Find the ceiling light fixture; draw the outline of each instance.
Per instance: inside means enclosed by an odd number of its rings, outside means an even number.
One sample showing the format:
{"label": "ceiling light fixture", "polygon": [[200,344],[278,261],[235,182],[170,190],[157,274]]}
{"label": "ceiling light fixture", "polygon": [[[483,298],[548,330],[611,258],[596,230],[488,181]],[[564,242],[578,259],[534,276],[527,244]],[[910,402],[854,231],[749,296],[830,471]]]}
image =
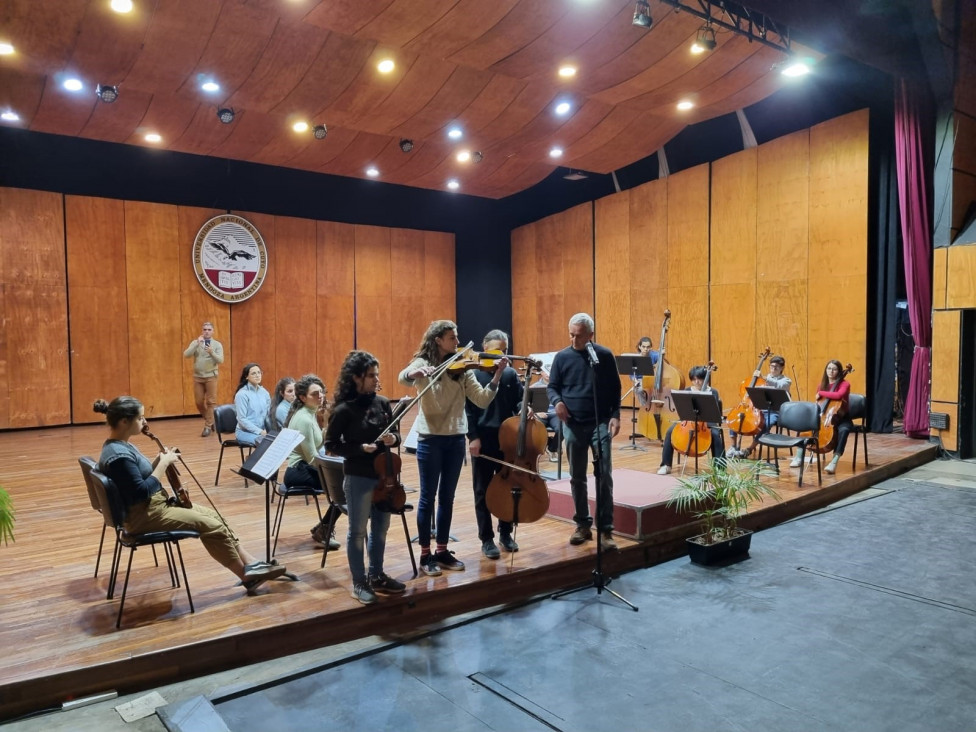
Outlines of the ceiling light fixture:
{"label": "ceiling light fixture", "polygon": [[461,184],[455,179],[450,179],[446,184],[449,190],[458,190]]}
{"label": "ceiling light fixture", "polygon": [[557,115],[563,116],[569,113],[572,107],[568,101],[564,101],[557,104],[554,110]]}
{"label": "ceiling light fixture", "polygon": [[699,28],[695,42],[691,45],[691,52],[696,55],[711,51],[715,49],[717,44],[716,41],[715,31],[709,22]]}
{"label": "ceiling light fixture", "polygon": [[382,73],[388,73],[394,70],[395,64],[393,60],[389,59],[384,59],[377,65],[377,69]]}
{"label": "ceiling light fixture", "polygon": [[110,104],[117,100],[118,96],[118,86],[104,85],[99,84],[96,88],[96,94],[103,103]]}
{"label": "ceiling light fixture", "polygon": [[159,143],[162,139],[160,135],[156,133],[147,133],[144,138],[147,142],[154,143]]}
{"label": "ceiling light fixture", "polygon": [[309,126],[307,122],[303,121],[297,121],[292,126],[293,131],[298,133],[302,133],[308,130]]}
{"label": "ceiling light fixture", "polygon": [[653,21],[651,17],[649,3],[645,0],[637,0],[633,17],[632,25],[644,28],[651,28]]}
{"label": "ceiling light fixture", "polygon": [[80,79],[74,78],[68,78],[63,82],[63,86],[66,90],[70,91],[75,92],[79,91],[83,89],[83,84]]}
{"label": "ceiling light fixture", "polygon": [[15,122],[21,120],[17,113],[10,110],[7,110],[0,114],[0,119],[10,122]]}
{"label": "ceiling light fixture", "polygon": [[588,178],[588,176],[585,172],[578,170],[574,170],[563,176],[564,179],[572,181],[577,181],[582,180]]}
{"label": "ceiling light fixture", "polygon": [[231,108],[219,108],[217,111],[217,116],[221,123],[226,124],[230,124],[234,121],[235,117],[235,111]]}
{"label": "ceiling light fixture", "polygon": [[457,161],[463,163],[467,162],[471,159],[471,155],[470,151],[466,150],[462,150],[457,153],[456,158]]}
{"label": "ceiling light fixture", "polygon": [[313,126],[313,134],[316,139],[320,140],[325,139],[328,133],[327,127],[323,124]]}
{"label": "ceiling light fixture", "polygon": [[0,42],[0,55],[12,55],[15,50],[13,45],[9,43],[5,42]]}
{"label": "ceiling light fixture", "polygon": [[552,147],[549,152],[549,156],[552,158],[558,158],[562,156],[564,152],[562,148],[556,147]]}
{"label": "ceiling light fixture", "polygon": [[471,158],[472,162],[476,163],[480,163],[483,159],[483,153],[479,151],[476,151],[471,154]]}
{"label": "ceiling light fixture", "polygon": [[133,4],[132,0],[111,0],[110,6],[116,13],[127,13],[131,12],[133,8]]}
{"label": "ceiling light fixture", "polygon": [[414,147],[414,143],[411,139],[401,138],[399,142],[399,146],[403,153],[407,153],[411,152]]}
{"label": "ceiling light fixture", "polygon": [[809,65],[803,61],[794,61],[784,68],[782,69],[781,74],[788,77],[797,77],[805,75],[811,72],[811,69]]}
{"label": "ceiling light fixture", "polygon": [[379,176],[379,170],[375,166],[371,166],[364,172],[370,177],[375,177]]}
{"label": "ceiling light fixture", "polygon": [[201,84],[201,89],[206,92],[210,93],[214,93],[220,91],[220,85],[216,82],[212,80],[207,80]]}
{"label": "ceiling light fixture", "polygon": [[687,111],[691,109],[695,106],[693,102],[689,100],[682,100],[677,103],[677,109],[681,111]]}
{"label": "ceiling light fixture", "polygon": [[576,67],[571,65],[565,65],[560,67],[558,71],[558,76],[565,78],[570,78],[574,76],[577,72]]}
{"label": "ceiling light fixture", "polygon": [[460,128],[455,126],[450,128],[447,134],[450,139],[455,140],[459,139],[463,136],[463,132]]}

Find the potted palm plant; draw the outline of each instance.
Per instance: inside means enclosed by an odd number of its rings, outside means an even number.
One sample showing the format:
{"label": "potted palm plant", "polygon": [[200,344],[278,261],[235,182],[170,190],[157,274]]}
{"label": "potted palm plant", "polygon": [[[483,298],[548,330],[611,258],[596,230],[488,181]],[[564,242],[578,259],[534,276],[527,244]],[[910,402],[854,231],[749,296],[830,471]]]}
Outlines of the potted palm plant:
{"label": "potted palm plant", "polygon": [[6,490],[0,485],[0,540],[6,545],[9,541],[14,539],[13,526],[15,518],[13,508],[12,500]]}
{"label": "potted palm plant", "polygon": [[738,528],[738,520],[746,511],[750,503],[762,502],[765,497],[778,499],[775,489],[761,482],[762,476],[775,476],[774,471],[766,462],[719,458],[708,462],[704,470],[696,475],[680,478],[667,504],[680,512],[688,513],[702,522],[703,533],[686,540],[690,559],[696,563],[706,565],[748,555],[753,531]]}

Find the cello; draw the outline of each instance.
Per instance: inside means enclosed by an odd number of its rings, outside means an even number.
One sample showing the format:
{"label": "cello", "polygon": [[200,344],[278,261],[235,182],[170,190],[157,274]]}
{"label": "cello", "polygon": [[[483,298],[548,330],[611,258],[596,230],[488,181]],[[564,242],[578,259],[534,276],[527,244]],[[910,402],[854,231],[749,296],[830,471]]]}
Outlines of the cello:
{"label": "cello", "polygon": [[[175,464],[172,464],[166,467],[166,476],[174,495],[168,500],[175,501],[175,504],[183,508],[192,508],[193,504],[185,487],[182,482],[180,474]],[[141,431],[145,436],[154,441],[161,452],[168,452],[162,443],[149,429],[148,423],[145,423]],[[180,460],[182,463],[182,456]]]}
{"label": "cello", "polygon": [[[844,403],[840,400],[819,399],[817,403],[820,408],[821,414],[820,428],[818,434],[818,444],[815,449],[816,453],[824,454],[835,449],[837,441],[837,436],[834,426],[846,416],[843,411]],[[843,381],[854,371],[852,364],[848,363],[840,374],[836,383]]]}
{"label": "cello", "polygon": [[[548,437],[546,427],[539,421],[528,417],[529,389],[525,387],[519,415],[507,418],[498,429],[499,445],[505,460],[482,455],[481,457],[502,464],[502,469],[493,476],[486,490],[485,502],[489,512],[500,520],[514,524],[535,522],[544,516],[549,507],[549,496],[547,484],[537,471],[538,458],[545,453]],[[538,363],[525,358],[530,371],[540,368]]]}
{"label": "cello", "polygon": [[[671,390],[684,388],[684,380],[680,371],[666,360],[666,336],[670,326],[671,312],[668,308],[664,314],[659,343],[659,351],[660,357],[653,383],[653,388],[648,396],[641,399],[642,404],[646,404],[645,408],[653,415],[657,433],[657,439],[663,439],[662,422],[664,431],[673,423],[677,421],[677,412],[670,395]],[[649,436],[650,432],[649,425],[639,425],[642,433]]]}
{"label": "cello", "polygon": [[762,431],[764,424],[764,416],[762,411],[755,407],[748,393],[748,388],[765,385],[765,381],[758,374],[766,360],[771,355],[771,349],[768,345],[759,355],[759,360],[750,381],[742,380],[739,391],[740,401],[725,414],[724,421],[727,428],[739,435],[756,435]]}
{"label": "cello", "polygon": [[[712,435],[710,425],[705,422],[682,421],[674,426],[671,435],[672,446],[675,451],[690,457],[699,457],[705,455],[711,448]],[[710,360],[705,366],[706,374],[700,391],[706,393],[710,392],[709,383],[711,374],[718,367]]]}

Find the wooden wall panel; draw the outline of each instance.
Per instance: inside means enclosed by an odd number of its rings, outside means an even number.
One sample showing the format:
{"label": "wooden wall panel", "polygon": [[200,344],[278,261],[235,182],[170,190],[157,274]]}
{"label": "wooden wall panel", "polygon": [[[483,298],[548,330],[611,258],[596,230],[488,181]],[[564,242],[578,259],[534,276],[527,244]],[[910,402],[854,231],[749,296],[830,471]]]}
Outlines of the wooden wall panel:
{"label": "wooden wall panel", "polygon": [[[9,414],[9,392],[10,388],[9,367],[9,361],[10,355],[8,345],[7,328],[0,321],[0,359],[0,429],[10,427]],[[4,305],[4,311],[6,312],[7,287],[0,278],[0,305]]]}
{"label": "wooden wall panel", "polygon": [[669,292],[669,301],[673,314],[668,339],[668,360],[677,367],[687,379],[687,371],[691,366],[705,363],[708,359],[709,338],[708,321],[708,287],[704,285],[692,287],[670,287]]}
{"label": "wooden wall panel", "polygon": [[709,278],[709,166],[705,164],[675,174],[667,178],[668,198],[668,282],[670,288],[706,285]]}
{"label": "wooden wall panel", "polygon": [[176,316],[180,311],[180,280],[177,206],[127,201],[124,205],[128,315],[130,388],[134,396],[142,400],[148,418],[183,414],[182,372],[184,347],[180,319]]}
{"label": "wooden wall panel", "polygon": [[784,373],[792,378],[794,382],[792,395],[794,399],[809,399],[812,376],[810,371],[807,346],[808,316],[808,283],[805,278],[789,281],[760,281],[757,285],[756,314],[756,344],[760,349],[769,344],[773,354],[782,355],[786,361]]}
{"label": "wooden wall panel", "polygon": [[[566,286],[566,268],[571,265],[572,251],[566,248],[571,240],[565,231],[572,228],[571,213],[564,212],[538,222],[535,230],[538,276],[535,307],[538,319],[534,343],[530,348],[530,352],[545,352],[557,350],[565,346],[568,318],[576,311],[566,302],[571,296]],[[592,252],[587,259],[592,262]]]}
{"label": "wooden wall panel", "polygon": [[539,277],[537,263],[538,259],[536,243],[537,222],[515,229],[511,235],[512,324],[512,352],[524,355],[531,352],[535,352],[536,344],[540,343],[540,320],[537,307],[538,299]]}
{"label": "wooden wall panel", "polygon": [[[397,326],[387,328],[387,343],[389,351],[387,355],[387,382],[395,385],[397,374],[410,360],[417,348],[426,329],[432,320],[443,318],[453,319],[454,307],[447,307],[439,276],[432,276],[431,287],[433,291],[428,292],[426,283],[427,253],[424,231],[395,229],[391,231],[392,301],[392,312]],[[472,340],[479,346],[478,335],[471,333],[459,333],[459,337]],[[432,244],[431,260],[438,260],[436,245]]]}
{"label": "wooden wall panel", "polygon": [[752,281],[743,283],[713,284],[710,289],[711,322],[709,355],[719,368],[712,376],[712,384],[719,389],[727,406],[732,407],[731,399],[741,381],[750,378],[757,362],[759,349],[751,348],[757,341],[755,312],[756,286]]}
{"label": "wooden wall panel", "polygon": [[356,323],[356,341],[358,346],[372,353],[382,363],[390,361],[391,355],[388,334],[390,324],[394,322],[391,291],[392,278],[391,257],[391,231],[380,227],[356,225],[355,230]]}
{"label": "wooden wall panel", "polygon": [[128,359],[119,357],[129,351],[124,218],[124,203],[119,200],[91,197],[65,196],[65,215],[67,258],[67,285],[71,355],[71,389],[72,423],[104,422],[104,416],[92,412],[92,403],[99,398],[109,400],[130,392]]}
{"label": "wooden wall panel", "polygon": [[629,254],[631,269],[629,276],[630,286],[630,328],[627,350],[632,352],[639,338],[649,336],[656,349],[659,345],[660,332],[665,310],[668,306],[668,236],[667,179],[647,183],[630,191],[630,231]]}
{"label": "wooden wall panel", "polygon": [[599,200],[595,203],[596,261],[595,319],[597,341],[615,353],[632,352],[635,340],[631,332],[631,282],[634,272],[630,256],[630,193],[625,191]]}
{"label": "wooden wall panel", "polygon": [[948,255],[949,247],[942,247],[934,250],[933,255],[933,309],[939,310],[946,309]]}
{"label": "wooden wall panel", "polygon": [[955,309],[967,309],[976,307],[976,245],[959,245],[949,247],[948,256],[946,292],[946,308]]}
{"label": "wooden wall panel", "polygon": [[949,311],[937,311],[933,313],[931,380],[931,400],[936,401],[957,403],[959,399],[961,311],[956,310]]}
{"label": "wooden wall panel", "polygon": [[[355,340],[355,229],[353,225],[321,221],[316,223],[318,264],[317,269],[317,310],[315,322],[317,349],[314,370],[326,375],[337,375],[342,362],[349,351],[356,347]],[[396,364],[381,364],[381,376],[385,376],[384,383],[390,385],[390,371]],[[334,388],[334,380],[327,384],[330,394]],[[396,392],[388,391],[386,395],[391,396]],[[302,374],[289,374],[297,378]]]}
{"label": "wooden wall panel", "polygon": [[[250,362],[260,363],[263,369],[272,373],[268,380],[274,379],[280,371],[276,368],[278,352],[292,348],[296,339],[310,337],[304,330],[307,324],[296,321],[281,333],[276,331],[279,300],[275,272],[280,261],[291,253],[277,242],[277,220],[274,216],[249,212],[236,212],[259,230],[267,246],[269,273],[259,291],[249,299],[231,306],[230,319],[230,338],[222,340],[225,350],[225,363],[220,371],[218,404],[232,403],[243,366]],[[288,308],[292,303],[287,293],[281,293],[281,307]],[[315,364],[309,364],[302,370],[311,370]]]}
{"label": "wooden wall panel", "polygon": [[756,283],[756,240],[757,220],[758,148],[750,148],[712,163],[711,228],[710,260],[711,264],[711,282],[715,285],[738,283]]}
{"label": "wooden wall panel", "polygon": [[3,318],[0,329],[4,330],[0,388],[5,395],[3,412],[0,416],[0,427],[26,427],[64,423],[70,418],[70,397],[63,200],[61,194],[5,188],[0,190],[0,282],[3,286]]}
{"label": "wooden wall panel", "polygon": [[[238,372],[229,356],[231,328],[231,306],[214,298],[200,285],[193,268],[192,253],[196,237],[201,227],[210,219],[225,212],[215,209],[180,206],[178,210],[178,234],[180,290],[181,296],[181,342],[183,350],[201,334],[202,324],[209,321],[214,325],[214,337],[225,349],[225,363],[218,367],[218,404],[233,400],[230,396],[231,381],[236,382]],[[194,395],[192,359],[184,359],[181,370],[183,390],[183,414],[192,415],[197,414]],[[221,399],[223,391],[225,398]]]}
{"label": "wooden wall panel", "polygon": [[[425,316],[422,322],[423,327],[415,334],[415,341],[407,356],[414,352],[427,325],[435,319],[449,319],[456,322],[455,238],[452,234],[433,232],[424,232],[423,251],[416,253],[418,257],[422,256],[424,264],[424,306]],[[469,334],[463,341],[476,340],[485,334]]]}
{"label": "wooden wall panel", "polygon": [[851,363],[855,370],[848,379],[854,392],[864,393],[866,381],[866,297],[845,298],[837,294],[843,292],[864,293],[865,281],[863,276],[851,275],[847,277],[837,277],[827,281],[810,279],[809,301],[810,315],[808,334],[809,367],[814,378],[818,381],[828,360],[837,358],[843,364]]}
{"label": "wooden wall panel", "polygon": [[275,217],[275,242],[277,254],[274,269],[268,273],[275,279],[275,291],[280,294],[275,300],[275,332],[287,346],[275,349],[274,360],[260,360],[264,374],[264,385],[270,392],[281,376],[316,372],[324,379],[317,361],[317,336],[309,330],[317,327],[318,264],[316,223],[312,220],[287,217]]}
{"label": "wooden wall panel", "polygon": [[757,173],[757,276],[760,281],[788,281],[808,278],[809,144],[809,133],[805,130],[766,143],[758,148]]}
{"label": "wooden wall panel", "polygon": [[545,351],[559,350],[568,345],[568,319],[577,312],[586,312],[592,315],[595,311],[595,256],[593,235],[594,204],[586,203],[572,208],[562,214],[564,225],[558,233],[556,243],[562,254],[562,313],[553,312],[544,335]]}
{"label": "wooden wall panel", "polygon": [[942,430],[930,429],[930,436],[941,438],[942,446],[949,451],[955,451],[959,450],[958,441],[958,405],[954,403],[937,402],[933,401],[930,408],[932,412],[944,413],[948,415],[949,423],[947,430]]}

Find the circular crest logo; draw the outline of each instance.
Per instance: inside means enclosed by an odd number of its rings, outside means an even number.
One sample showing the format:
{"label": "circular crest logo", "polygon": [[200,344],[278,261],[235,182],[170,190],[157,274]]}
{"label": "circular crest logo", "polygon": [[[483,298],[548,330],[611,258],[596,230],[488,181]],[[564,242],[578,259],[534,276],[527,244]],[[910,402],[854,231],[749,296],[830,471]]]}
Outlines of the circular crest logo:
{"label": "circular crest logo", "polygon": [[194,271],[202,287],[214,298],[227,303],[241,302],[253,296],[263,284],[267,271],[267,252],[265,243],[259,231],[247,220],[236,215],[226,214],[213,217],[201,227],[194,242],[192,253]]}

